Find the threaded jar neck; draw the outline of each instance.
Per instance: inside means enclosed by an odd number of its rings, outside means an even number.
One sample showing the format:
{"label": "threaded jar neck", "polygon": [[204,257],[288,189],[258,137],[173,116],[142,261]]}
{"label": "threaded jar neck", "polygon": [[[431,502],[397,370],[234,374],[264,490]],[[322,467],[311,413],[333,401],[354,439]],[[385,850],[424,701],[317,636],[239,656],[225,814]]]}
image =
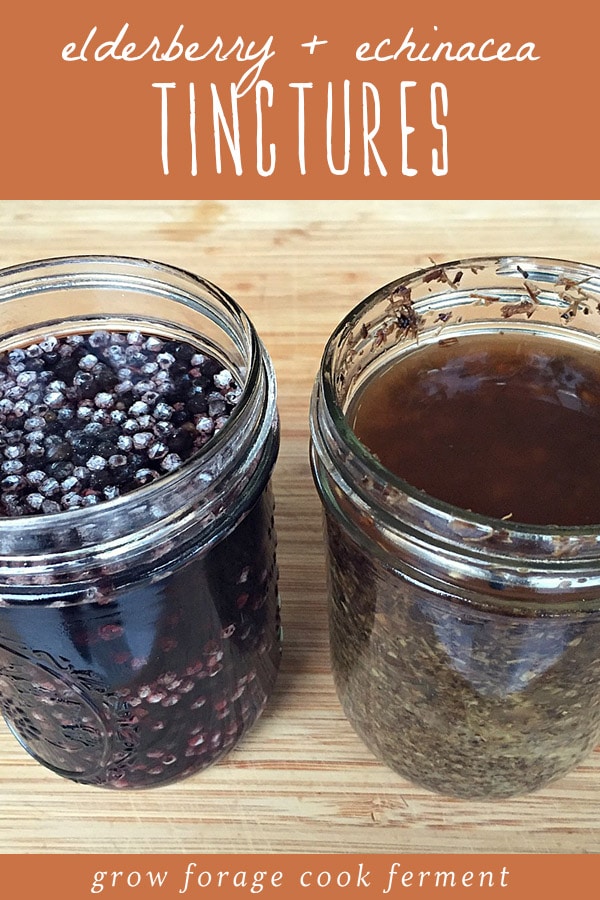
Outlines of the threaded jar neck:
{"label": "threaded jar neck", "polygon": [[575,603],[600,605],[600,526],[578,527],[532,526],[478,515],[432,498],[387,470],[356,437],[346,417],[350,404],[365,382],[390,362],[439,340],[491,333],[499,329],[558,339],[596,350],[600,336],[600,270],[588,265],[558,260],[516,256],[471,259],[435,265],[392,282],[366,298],[340,324],[327,343],[313,393],[311,409],[312,464],[317,486],[326,504],[362,542],[368,541],[390,566],[410,566],[464,597],[485,589],[493,605],[539,604],[541,592],[545,610],[549,615]]}
{"label": "threaded jar neck", "polygon": [[87,256],[44,260],[0,271],[1,351],[39,340],[44,334],[89,332],[98,328],[135,329],[169,339],[186,341],[212,354],[232,371],[242,390],[232,415],[219,432],[197,453],[175,470],[114,500],[103,501],[96,506],[45,515],[0,518],[0,584],[17,585],[69,581],[80,564],[88,569],[113,562],[125,573],[131,561],[151,556],[158,566],[176,538],[180,549],[188,541],[206,547],[232,529],[251,497],[261,490],[276,457],[278,441],[275,378],[271,362],[246,313],[218,286],[183,270],[149,260],[104,256]]}

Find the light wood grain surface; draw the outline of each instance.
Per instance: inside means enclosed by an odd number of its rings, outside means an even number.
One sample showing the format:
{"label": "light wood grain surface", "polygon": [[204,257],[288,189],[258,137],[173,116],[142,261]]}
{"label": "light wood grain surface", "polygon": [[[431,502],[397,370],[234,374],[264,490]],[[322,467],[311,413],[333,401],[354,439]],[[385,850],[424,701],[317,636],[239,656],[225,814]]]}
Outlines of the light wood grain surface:
{"label": "light wood grain surface", "polygon": [[0,852],[280,852],[285,851],[600,852],[600,750],[563,781],[530,797],[508,801],[472,803],[441,798],[411,785],[375,761],[344,718],[334,692],[328,657],[324,560],[319,503],[311,481],[307,457],[309,395],[323,345],[338,320],[371,290],[433,258],[437,261],[487,253],[535,253],[600,263],[600,203],[596,201],[362,202],[340,201],[166,202],[0,202],[0,266],[35,258],[78,253],[115,253],[155,258],[201,273],[230,292],[248,311],[273,357],[278,375],[283,433],[275,480],[285,648],[276,694],[255,729],[223,763],[178,784],[150,791],[121,793],[81,787],[62,780],[28,758],[4,726],[0,726]]}

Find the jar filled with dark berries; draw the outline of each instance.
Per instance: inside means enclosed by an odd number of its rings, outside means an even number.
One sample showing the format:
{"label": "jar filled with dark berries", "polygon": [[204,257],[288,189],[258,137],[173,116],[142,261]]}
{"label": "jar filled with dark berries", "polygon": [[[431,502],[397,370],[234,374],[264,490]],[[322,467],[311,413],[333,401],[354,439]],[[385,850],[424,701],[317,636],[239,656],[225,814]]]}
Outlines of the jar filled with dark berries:
{"label": "jar filled with dark berries", "polygon": [[56,772],[80,783],[117,788],[149,787],[176,780],[205,768],[231,750],[258,718],[273,689],[280,660],[280,628],[271,477],[279,442],[275,379],[270,359],[246,314],[224,291],[197,276],[156,262],[115,257],[77,257],[29,263],[0,271],[0,706],[9,729],[34,758]]}
{"label": "jar filled with dark berries", "polygon": [[564,775],[600,742],[600,269],[586,264],[525,257],[502,257],[435,264],[381,288],[352,310],[328,341],[313,395],[311,417],[313,473],[324,506],[329,578],[330,637],[333,672],[342,705],[352,725],[376,756],[400,774],[433,791],[465,798],[509,797],[538,789]]}

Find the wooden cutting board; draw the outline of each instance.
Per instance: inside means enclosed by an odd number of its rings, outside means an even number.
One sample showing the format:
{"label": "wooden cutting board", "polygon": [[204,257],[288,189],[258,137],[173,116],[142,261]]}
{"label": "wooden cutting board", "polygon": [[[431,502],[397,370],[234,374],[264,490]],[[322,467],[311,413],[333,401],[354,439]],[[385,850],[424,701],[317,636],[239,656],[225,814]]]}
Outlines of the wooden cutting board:
{"label": "wooden cutting board", "polygon": [[151,257],[193,270],[220,284],[246,308],[273,357],[279,379],[282,446],[275,477],[285,649],[277,690],[260,723],[222,764],[184,782],[156,790],[122,793],[86,788],[64,781],[29,759],[3,725],[0,729],[0,852],[280,852],[284,851],[589,852],[600,851],[600,751],[559,783],[531,797],[507,801],[471,803],[442,798],[413,786],[379,764],[357,738],[342,713],[333,688],[328,655],[324,558],[319,503],[310,476],[307,453],[309,396],[324,343],[339,319],[371,290],[433,259],[439,261],[489,253],[531,253],[600,263],[600,202],[436,201],[73,202],[15,202],[0,203],[0,266],[42,257],[83,253],[111,253]]}

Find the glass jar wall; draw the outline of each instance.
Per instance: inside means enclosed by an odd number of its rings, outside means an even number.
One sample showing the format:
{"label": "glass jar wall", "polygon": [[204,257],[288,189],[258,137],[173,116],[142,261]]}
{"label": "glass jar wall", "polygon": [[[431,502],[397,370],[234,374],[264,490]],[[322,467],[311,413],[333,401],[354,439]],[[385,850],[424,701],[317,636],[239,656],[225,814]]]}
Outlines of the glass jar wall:
{"label": "glass jar wall", "polygon": [[[37,760],[62,775],[84,783],[117,788],[154,786],[188,775],[211,764],[233,748],[259,716],[273,689],[281,654],[271,473],[277,455],[279,436],[274,373],[266,351],[246,315],[227,294],[203,279],[160,263],[125,258],[85,257],[35,262],[0,272],[0,355],[22,396],[12,393],[1,412],[0,436],[5,458],[26,466],[2,475],[6,515],[0,516],[0,702],[6,721],[18,740]],[[97,473],[132,461],[139,480],[127,493],[98,488]],[[53,380],[42,399],[32,397],[31,383],[77,347],[75,375]],[[36,474],[57,460],[71,467],[45,487]],[[92,470],[79,483],[79,499],[65,501],[65,489],[87,465]],[[15,506],[20,478],[31,508]],[[26,458],[33,445],[42,449],[34,471]],[[109,382],[91,390],[84,375],[101,376]],[[26,481],[34,472],[39,488],[32,493]],[[96,442],[116,443],[108,453]],[[151,469],[153,453],[160,478]]]}
{"label": "glass jar wall", "polygon": [[[600,525],[570,526],[532,525],[480,515],[440,500],[411,485],[382,465],[353,432],[350,412],[361,392],[392,364],[399,367],[433,345],[484,336],[523,335],[545,346],[597,354],[600,331],[600,272],[593,267],[557,260],[506,257],[468,260],[433,266],[395,281],[370,296],[347,316],[327,343],[311,406],[312,467],[324,510],[329,566],[330,637],[334,676],[343,708],[359,735],[380,759],[403,775],[434,791],[468,798],[503,797],[529,792],[565,774],[591,751],[600,739]],[[500,467],[491,476],[499,480],[511,475]],[[403,428],[401,397],[398,402],[398,427]]]}

